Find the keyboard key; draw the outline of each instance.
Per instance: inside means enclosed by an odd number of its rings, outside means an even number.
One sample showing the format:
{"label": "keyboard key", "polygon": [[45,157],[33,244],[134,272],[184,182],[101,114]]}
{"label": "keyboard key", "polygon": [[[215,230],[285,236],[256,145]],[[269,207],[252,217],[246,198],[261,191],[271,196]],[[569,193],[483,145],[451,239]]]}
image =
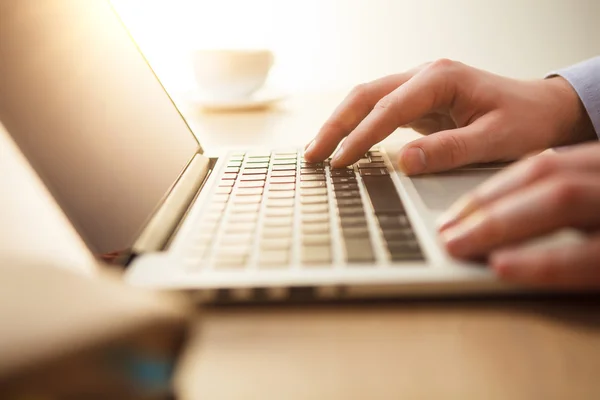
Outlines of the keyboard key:
{"label": "keyboard key", "polygon": [[368,177],[364,176],[363,180],[371,201],[374,210],[376,214],[383,213],[404,212],[404,208],[392,180],[390,176],[380,177]]}
{"label": "keyboard key", "polygon": [[303,224],[301,228],[302,233],[305,234],[328,233],[330,232],[330,224],[326,222],[321,222],[323,223],[317,223]]}
{"label": "keyboard key", "polygon": [[283,191],[294,190],[295,188],[295,183],[279,183],[271,181],[269,188],[270,191]]}
{"label": "keyboard key", "polygon": [[276,171],[278,170],[271,171],[270,176],[275,177],[295,177],[296,175],[296,170],[294,170],[296,169],[292,170]]}
{"label": "keyboard key", "polygon": [[342,233],[345,238],[368,237],[369,237],[369,232],[367,227],[363,227],[357,226],[359,227],[349,226],[342,226]]}
{"label": "keyboard key", "polygon": [[264,214],[268,217],[277,217],[288,216],[292,216],[294,212],[294,208],[282,208],[273,207],[271,208],[267,208]]}
{"label": "keyboard key", "polygon": [[215,194],[230,194],[232,190],[232,188],[230,187],[217,187],[215,190]]}
{"label": "keyboard key", "polygon": [[303,188],[326,188],[326,182],[324,181],[308,181],[304,180],[300,183],[300,187]]}
{"label": "keyboard key", "polygon": [[376,216],[380,226],[384,231],[388,229],[395,229],[410,228],[409,222],[406,216],[402,214],[381,214]]}
{"label": "keyboard key", "polygon": [[219,186],[224,187],[230,187],[234,185],[235,184],[235,180],[222,180],[219,182]]}
{"label": "keyboard key", "polygon": [[300,193],[303,196],[318,196],[327,195],[327,190],[326,186],[321,188],[301,188]]}
{"label": "keyboard key", "polygon": [[304,234],[301,239],[303,245],[309,245],[313,246],[318,245],[325,245],[330,246],[331,240],[329,233],[313,233],[309,234]]}
{"label": "keyboard key", "polygon": [[338,208],[338,212],[341,218],[349,217],[364,216],[364,211],[363,207],[357,206],[353,206],[355,207],[346,207]]}
{"label": "keyboard key", "polygon": [[236,196],[253,195],[260,195],[264,192],[262,187],[249,187],[247,188],[243,187],[239,187],[236,192]]}
{"label": "keyboard key", "polygon": [[242,174],[240,178],[240,181],[262,181],[266,180],[266,174],[252,174],[248,175],[246,174]]}
{"label": "keyboard key", "polygon": [[260,203],[262,199],[262,195],[244,195],[242,196],[237,196],[233,199],[233,203],[236,204],[245,204]]}
{"label": "keyboard key", "polygon": [[408,241],[415,240],[415,236],[411,229],[388,229],[383,231],[383,235],[386,241]]}
{"label": "keyboard key", "polygon": [[264,164],[268,165],[269,161],[270,161],[270,157],[251,157],[246,160],[246,165],[249,166],[249,164],[255,164],[259,163],[260,164]]}
{"label": "keyboard key", "polygon": [[274,199],[270,198],[266,200],[266,206],[269,207],[293,207],[295,202],[295,198],[278,199]]}
{"label": "keyboard key", "polygon": [[244,168],[243,173],[243,175],[248,175],[265,174],[269,171],[268,170],[267,168]]}
{"label": "keyboard key", "polygon": [[320,196],[301,196],[299,201],[303,204],[319,204],[328,203],[328,198],[325,194]]}
{"label": "keyboard key", "polygon": [[289,191],[270,191],[267,193],[267,197],[271,199],[281,199],[294,198],[295,196],[295,191],[291,190],[287,190]]}
{"label": "keyboard key", "polygon": [[414,241],[390,241],[386,243],[392,261],[408,261],[413,260],[415,261],[424,259],[419,246],[417,242],[413,240]]}
{"label": "keyboard key", "polygon": [[371,162],[384,162],[384,157],[380,156],[371,156],[370,158]]}
{"label": "keyboard key", "polygon": [[288,165],[295,166],[296,164],[296,160],[294,159],[279,159],[272,161],[273,166],[274,165]]}
{"label": "keyboard key", "polygon": [[216,194],[211,197],[211,201],[214,203],[224,203],[228,201],[229,197],[229,195],[227,194]]}
{"label": "keyboard key", "polygon": [[255,222],[259,216],[255,213],[247,213],[245,214],[232,214],[229,218],[230,224],[231,222],[238,223],[246,223]]}
{"label": "keyboard key", "polygon": [[301,180],[304,181],[325,181],[326,178],[325,175],[301,175]]}
{"label": "keyboard key", "polygon": [[258,212],[260,208],[260,203],[255,203],[257,204],[237,204],[232,206],[231,211],[233,213],[249,213],[254,212],[254,213]]}
{"label": "keyboard key", "polygon": [[360,162],[358,163],[358,167],[359,169],[376,168],[386,168],[386,167],[385,163],[381,162],[368,162],[368,159],[367,162]]}
{"label": "keyboard key", "polygon": [[356,177],[354,176],[343,176],[341,177],[332,177],[332,181],[334,184],[339,183],[345,183],[356,182]]}
{"label": "keyboard key", "polygon": [[293,219],[290,215],[289,217],[266,217],[263,223],[265,228],[270,227],[287,227],[292,225],[293,223]]}
{"label": "keyboard key", "polygon": [[262,240],[260,244],[261,249],[269,250],[284,249],[289,249],[291,246],[291,238],[268,238]]}
{"label": "keyboard key", "polygon": [[375,259],[370,241],[368,238],[345,238],[345,254],[347,262],[350,263],[371,262],[375,260]]}
{"label": "keyboard key", "polygon": [[273,250],[260,250],[258,262],[261,267],[270,269],[274,267],[286,267],[286,264],[289,263],[289,251],[285,249],[282,250],[277,249]]}
{"label": "keyboard key", "polygon": [[349,169],[332,169],[331,168],[330,173],[332,177],[354,177],[355,175],[353,170]]}
{"label": "keyboard key", "polygon": [[414,239],[409,241],[387,241],[386,244],[390,253],[415,253],[420,252],[420,248],[418,244]]}
{"label": "keyboard key", "polygon": [[209,212],[223,212],[225,209],[227,205],[226,203],[211,203],[208,208]]}
{"label": "keyboard key", "polygon": [[340,219],[341,226],[344,227],[353,227],[361,226],[366,227],[367,225],[367,221],[365,217],[363,216],[345,216]]}
{"label": "keyboard key", "polygon": [[274,152],[271,157],[274,159],[297,159],[297,154],[294,152]]}
{"label": "keyboard key", "polygon": [[323,168],[324,166],[325,165],[321,162],[312,163],[310,162],[302,162],[301,165],[302,168]]}
{"label": "keyboard key", "polygon": [[223,231],[225,235],[229,235],[233,234],[254,232],[256,228],[256,223],[251,222],[249,223],[244,223],[230,222],[224,227]]}
{"label": "keyboard key", "polygon": [[240,169],[239,167],[227,167],[226,169],[225,167],[224,173],[232,173],[236,174],[239,173]]}
{"label": "keyboard key", "polygon": [[227,162],[227,167],[240,167],[242,165],[242,161],[231,161],[231,160]]}
{"label": "keyboard key", "polygon": [[271,183],[295,183],[295,178],[294,176],[290,176],[288,177],[271,177],[270,180]]}
{"label": "keyboard key", "polygon": [[329,220],[329,214],[327,213],[323,213],[319,214],[303,214],[302,217],[302,224],[319,223],[328,222]]}
{"label": "keyboard key", "polygon": [[350,183],[334,183],[333,186],[335,191],[343,191],[354,190],[358,190],[358,185],[355,181]]}
{"label": "keyboard key", "polygon": [[390,256],[391,260],[394,261],[398,262],[403,261],[423,261],[424,259],[422,253],[392,253]]}
{"label": "keyboard key", "polygon": [[265,181],[261,180],[257,180],[255,181],[242,181],[238,182],[237,187],[242,188],[261,188],[265,185]]}
{"label": "keyboard key", "polygon": [[236,173],[224,173],[221,177],[222,180],[233,180],[237,179],[238,174]]}
{"label": "keyboard key", "polygon": [[337,197],[336,202],[339,208],[349,207],[356,206],[362,206],[362,200],[359,196],[359,198],[338,198]]}
{"label": "keyboard key", "polygon": [[268,162],[255,162],[257,163],[251,162],[253,163],[248,163],[244,166],[244,170],[249,170],[261,168],[268,168],[269,164]]}
{"label": "keyboard key", "polygon": [[367,153],[369,157],[374,156],[382,156],[382,154],[379,150],[375,149],[372,150]]}
{"label": "keyboard key", "polygon": [[220,241],[220,245],[234,245],[238,244],[242,245],[252,242],[255,236],[254,232],[250,232],[236,233],[226,234],[222,236]]}
{"label": "keyboard key", "polygon": [[329,208],[328,204],[327,203],[323,203],[321,204],[303,204],[301,208],[301,212],[304,214],[319,213],[323,213],[328,212]]}
{"label": "keyboard key", "polygon": [[389,172],[385,169],[362,169],[364,170],[360,170],[360,174],[362,177],[373,176],[382,176],[389,175]]}
{"label": "keyboard key", "polygon": [[341,192],[335,191],[334,194],[336,198],[336,199],[353,198],[359,198],[360,200],[360,192],[357,190],[349,190],[347,191],[339,191]]}
{"label": "keyboard key", "polygon": [[291,170],[295,171],[296,169],[296,165],[294,164],[292,165],[273,165],[272,168],[273,171],[287,171]]}
{"label": "keyboard key", "polygon": [[300,169],[301,174],[310,175],[314,175],[318,174],[319,175],[323,175],[325,174],[325,170],[322,168],[301,168],[301,171]]}
{"label": "keyboard key", "polygon": [[264,227],[261,235],[265,238],[288,238],[292,237],[293,231],[292,226],[284,226],[280,227]]}
{"label": "keyboard key", "polygon": [[328,245],[323,245],[319,246],[302,246],[301,253],[301,258],[303,264],[331,263],[331,247]]}
{"label": "keyboard key", "polygon": [[241,154],[234,154],[230,155],[228,159],[231,161],[242,161],[244,158],[244,153],[239,153]]}

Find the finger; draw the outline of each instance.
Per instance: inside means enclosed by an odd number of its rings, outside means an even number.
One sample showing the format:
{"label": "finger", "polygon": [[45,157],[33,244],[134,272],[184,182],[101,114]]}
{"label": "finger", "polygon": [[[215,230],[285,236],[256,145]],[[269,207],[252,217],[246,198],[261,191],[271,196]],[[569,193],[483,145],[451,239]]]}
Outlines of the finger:
{"label": "finger", "polygon": [[432,113],[401,127],[410,128],[421,134],[425,135],[429,135],[440,131],[453,129],[457,128],[456,124],[452,118],[449,115],[440,113]]}
{"label": "finger", "polygon": [[517,283],[547,285],[567,287],[590,288],[600,288],[600,235],[596,234],[584,242],[552,248],[516,248],[495,252],[490,258],[490,265],[502,279]]}
{"label": "finger", "polygon": [[500,198],[549,176],[561,172],[572,172],[586,170],[600,171],[600,144],[596,143],[558,153],[545,153],[517,163],[491,178],[472,192],[465,195],[454,204],[438,221],[438,226],[440,230],[446,229],[480,208]]}
{"label": "finger", "polygon": [[399,86],[403,84],[416,73],[416,68],[401,74],[392,75],[355,87],[336,109],[320,130],[316,137],[307,145],[304,156],[309,161],[321,161],[330,155],[335,149],[341,140],[349,134],[369,113],[380,99],[391,92]]}
{"label": "finger", "polygon": [[507,196],[480,209],[457,224],[441,233],[441,238],[450,254],[459,258],[472,258],[485,256],[496,248],[546,234],[564,227],[588,228],[600,226],[600,215],[597,211],[600,200],[600,184],[596,173],[581,175],[563,174],[558,177],[551,177]]}
{"label": "finger", "polygon": [[482,157],[487,153],[488,142],[484,136],[493,133],[489,132],[493,126],[494,115],[490,114],[479,119],[470,125],[460,128],[437,132],[426,137],[414,141],[405,146],[399,153],[398,161],[401,169],[409,175],[438,172],[482,161]]}
{"label": "finger", "polygon": [[446,60],[440,60],[429,65],[418,72],[408,81],[377,102],[373,109],[348,136],[333,158],[330,165],[337,167],[351,164],[360,158],[370,148],[390,134],[400,126],[408,124],[444,106],[450,105],[454,98],[458,79],[461,69],[461,64]]}

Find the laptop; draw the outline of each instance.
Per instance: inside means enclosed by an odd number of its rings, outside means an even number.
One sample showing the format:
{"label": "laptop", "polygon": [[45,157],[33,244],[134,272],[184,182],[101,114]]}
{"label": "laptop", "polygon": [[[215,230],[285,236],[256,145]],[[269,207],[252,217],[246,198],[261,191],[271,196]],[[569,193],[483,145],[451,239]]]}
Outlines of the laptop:
{"label": "laptop", "polygon": [[390,147],[374,148],[353,165],[342,169],[331,169],[328,160],[315,164],[304,160],[301,149],[288,148],[236,149],[216,154],[204,150],[107,0],[6,0],[0,3],[0,119],[92,252],[102,258],[112,257],[125,268],[125,279],[133,285],[159,289],[190,291],[202,302],[235,302],[340,299],[386,296],[438,296],[512,292],[518,289],[498,282],[485,266],[452,260],[440,246],[434,221],[456,198],[494,173],[494,168],[470,168],[438,175],[410,178],[395,170]]}

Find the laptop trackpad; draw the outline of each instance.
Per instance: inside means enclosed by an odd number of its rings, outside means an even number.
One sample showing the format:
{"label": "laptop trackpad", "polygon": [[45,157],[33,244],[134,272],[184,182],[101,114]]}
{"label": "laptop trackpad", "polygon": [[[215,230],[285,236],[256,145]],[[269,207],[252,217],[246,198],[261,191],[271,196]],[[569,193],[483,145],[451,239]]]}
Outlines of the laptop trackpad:
{"label": "laptop trackpad", "polygon": [[493,175],[498,169],[488,168],[490,169],[481,169],[459,170],[451,172],[432,175],[413,177],[411,180],[423,202],[430,210],[443,211],[447,209],[462,195],[473,189]]}

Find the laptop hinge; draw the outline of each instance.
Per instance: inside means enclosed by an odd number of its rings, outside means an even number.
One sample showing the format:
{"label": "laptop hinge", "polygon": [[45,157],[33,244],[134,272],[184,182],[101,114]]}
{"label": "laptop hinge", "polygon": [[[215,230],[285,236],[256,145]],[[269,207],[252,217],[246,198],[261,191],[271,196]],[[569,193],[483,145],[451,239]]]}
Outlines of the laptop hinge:
{"label": "laptop hinge", "polygon": [[134,254],[159,251],[163,248],[176,228],[210,172],[211,160],[203,155],[196,154],[187,167],[163,203],[150,220],[134,244],[132,250]]}

